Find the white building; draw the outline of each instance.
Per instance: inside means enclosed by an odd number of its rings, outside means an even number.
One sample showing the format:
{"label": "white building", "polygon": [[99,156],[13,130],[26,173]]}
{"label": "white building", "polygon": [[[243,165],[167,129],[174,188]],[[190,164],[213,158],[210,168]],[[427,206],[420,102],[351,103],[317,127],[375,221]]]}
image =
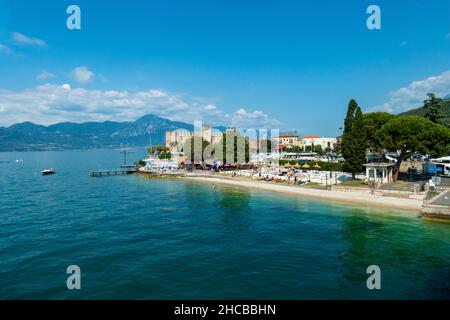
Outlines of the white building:
{"label": "white building", "polygon": [[202,138],[211,144],[213,144],[217,143],[222,139],[223,135],[221,131],[212,127],[208,125],[204,125],[203,127],[202,125],[202,133],[201,131]]}
{"label": "white building", "polygon": [[320,145],[321,146],[323,151],[330,150],[330,151],[335,149],[337,144],[337,138],[320,137],[315,135],[308,135],[303,138],[303,145],[304,147],[313,145],[316,146]]}
{"label": "white building", "polygon": [[385,184],[393,182],[393,169],[394,163],[373,163],[368,163],[363,165],[366,169],[366,181],[376,183]]}
{"label": "white building", "polygon": [[279,149],[283,149],[292,147],[297,146],[302,147],[303,145],[302,139],[298,136],[293,134],[281,134],[277,137],[272,138],[277,144]]}
{"label": "white building", "polygon": [[166,147],[170,148],[171,151],[176,152],[181,151],[179,150],[175,150],[177,146],[184,145],[185,142],[190,139],[192,135],[191,134],[188,130],[184,129],[176,129],[178,130],[170,131],[166,131],[166,137],[165,141],[166,143]]}
{"label": "white building", "polygon": [[143,160],[145,163],[144,170],[148,171],[153,170],[170,170],[177,169],[178,167],[178,162],[173,160],[164,159],[152,158],[148,158]]}
{"label": "white building", "polygon": [[[195,134],[185,129],[177,129],[172,131],[166,131],[166,137],[165,141],[166,143],[166,147],[170,148],[171,152],[175,153],[176,152],[180,152],[185,143]],[[195,132],[196,136],[201,136],[205,140],[211,144],[217,143],[222,139],[223,135],[221,131],[212,127],[208,125],[203,125],[200,133]]]}

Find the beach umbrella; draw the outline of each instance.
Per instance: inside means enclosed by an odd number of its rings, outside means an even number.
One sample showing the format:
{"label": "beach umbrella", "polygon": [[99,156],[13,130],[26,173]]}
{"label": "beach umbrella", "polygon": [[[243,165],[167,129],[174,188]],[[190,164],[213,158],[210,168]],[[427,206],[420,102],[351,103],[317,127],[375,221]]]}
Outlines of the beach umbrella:
{"label": "beach umbrella", "polygon": [[316,168],[320,169],[321,168],[320,165],[316,164],[315,163],[314,168]]}
{"label": "beach umbrella", "polygon": [[302,167],[302,165],[301,165],[298,163],[293,166],[297,169],[301,169]]}
{"label": "beach umbrella", "polygon": [[307,169],[305,168],[310,168],[310,166],[306,163],[307,164],[303,165],[303,169],[304,168]]}
{"label": "beach umbrella", "polygon": [[287,163],[283,166],[286,168],[290,168],[293,166],[289,163]]}

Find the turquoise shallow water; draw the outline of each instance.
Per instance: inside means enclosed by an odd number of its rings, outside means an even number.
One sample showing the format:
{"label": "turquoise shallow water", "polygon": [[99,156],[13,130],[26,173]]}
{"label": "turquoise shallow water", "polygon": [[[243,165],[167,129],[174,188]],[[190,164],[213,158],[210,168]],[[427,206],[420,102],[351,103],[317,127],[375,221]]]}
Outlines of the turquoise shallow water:
{"label": "turquoise shallow water", "polygon": [[[413,213],[361,207],[354,207],[253,190],[216,185],[215,193],[209,184],[175,179],[146,179],[141,176],[91,178],[88,174],[90,170],[115,167],[122,160],[118,151],[81,151],[77,152],[0,153],[0,299],[118,299],[220,299],[224,298],[297,299],[352,299],[421,299],[450,298],[450,225],[422,221]],[[79,265],[82,273],[82,290],[70,292],[66,287],[66,267],[73,264]],[[369,291],[366,287],[366,267],[373,264],[381,266],[381,290]],[[58,174],[51,176],[40,176],[39,171],[47,167],[54,167]],[[15,163],[15,159],[23,159],[24,163]],[[137,151],[135,158],[144,154]]]}

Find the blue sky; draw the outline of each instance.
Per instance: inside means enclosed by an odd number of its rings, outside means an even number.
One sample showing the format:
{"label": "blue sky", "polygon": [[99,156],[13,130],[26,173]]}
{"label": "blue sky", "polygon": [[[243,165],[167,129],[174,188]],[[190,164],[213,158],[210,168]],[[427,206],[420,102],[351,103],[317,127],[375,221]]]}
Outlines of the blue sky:
{"label": "blue sky", "polygon": [[[420,104],[428,90],[443,95],[450,94],[450,0],[421,1],[368,1],[360,0],[338,1],[237,1],[233,0],[199,1],[101,1],[97,0],[45,1],[0,0],[0,125],[7,126],[15,122],[27,120],[47,124],[59,121],[115,120],[120,121],[133,119],[147,113],[184,121],[201,120],[218,124],[248,127],[278,127],[284,130],[297,130],[302,134],[338,135],[349,99],[355,98],[365,111],[384,110],[396,113]],[[66,8],[71,4],[78,4],[82,14],[82,29],[69,31],[66,27]],[[369,30],[366,26],[366,9],[371,3],[381,7],[382,30]]]}

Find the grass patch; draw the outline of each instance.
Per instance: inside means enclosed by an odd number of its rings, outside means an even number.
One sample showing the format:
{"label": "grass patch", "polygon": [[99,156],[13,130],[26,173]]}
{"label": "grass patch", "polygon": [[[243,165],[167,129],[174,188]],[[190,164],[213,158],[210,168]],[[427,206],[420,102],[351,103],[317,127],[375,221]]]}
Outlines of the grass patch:
{"label": "grass patch", "polygon": [[364,182],[365,181],[359,180],[349,180],[351,181],[346,181],[339,184],[339,186],[356,187],[364,187],[366,186]]}

